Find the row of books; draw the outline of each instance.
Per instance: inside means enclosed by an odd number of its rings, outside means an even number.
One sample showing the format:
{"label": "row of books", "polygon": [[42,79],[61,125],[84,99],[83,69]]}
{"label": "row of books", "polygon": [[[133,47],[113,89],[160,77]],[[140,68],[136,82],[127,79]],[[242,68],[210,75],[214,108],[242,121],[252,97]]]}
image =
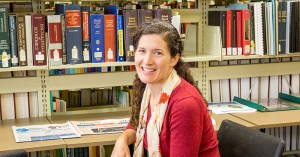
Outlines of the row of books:
{"label": "row of books", "polygon": [[298,13],[300,1],[291,1],[277,2],[273,1],[271,2],[253,2],[246,4],[235,5],[235,7],[228,6],[228,8],[214,8],[209,10],[208,15],[208,25],[220,26],[222,41],[222,55],[248,55],[252,54],[259,55],[270,55],[285,54],[299,52],[299,39],[298,35],[299,27],[297,23],[299,17]]}
{"label": "row of books", "polygon": [[133,35],[138,26],[147,21],[154,19],[158,19],[171,22],[171,9],[151,9],[125,10],[119,11],[117,5],[105,6],[104,14],[90,14],[90,6],[82,6],[74,4],[56,4],[55,11],[55,15],[34,14],[30,15],[19,14],[15,15],[8,15],[8,8],[4,7],[0,8],[1,27],[0,31],[1,35],[0,54],[0,67],[20,66],[47,65],[47,56],[49,55],[50,65],[73,64],[104,62],[111,62],[134,61],[134,52],[132,42]]}
{"label": "row of books", "polygon": [[[40,116],[40,110],[42,106],[39,106],[38,99],[38,92],[21,92],[17,93],[1,93],[0,96],[0,109],[1,107],[0,114],[0,120],[12,119],[23,118],[36,117]],[[3,78],[8,78],[25,77],[27,76],[32,77],[36,76],[36,75],[35,71],[24,71],[18,72],[20,71],[15,71],[13,72],[1,72],[0,75],[0,79]]]}
{"label": "row of books", "polygon": [[52,100],[50,104],[51,112],[64,112],[76,110],[84,110],[102,108],[108,108],[109,106],[113,106],[117,105],[119,107],[129,107],[130,105],[130,99],[131,89],[128,87],[122,87],[122,89],[119,87],[114,87],[110,88],[102,88],[74,90],[51,91],[50,94],[50,100]]}

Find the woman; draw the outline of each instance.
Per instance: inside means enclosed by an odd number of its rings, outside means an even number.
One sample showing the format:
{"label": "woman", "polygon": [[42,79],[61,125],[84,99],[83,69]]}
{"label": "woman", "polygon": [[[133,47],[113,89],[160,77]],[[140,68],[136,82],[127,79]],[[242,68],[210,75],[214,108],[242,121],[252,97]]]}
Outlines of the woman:
{"label": "woman", "polygon": [[213,128],[210,117],[207,111],[207,106],[205,101],[202,97],[200,91],[197,87],[196,83],[192,77],[187,65],[181,58],[182,50],[182,43],[179,35],[176,29],[170,23],[154,20],[152,22],[143,24],[137,31],[133,38],[133,43],[135,51],[135,64],[137,75],[133,85],[132,112],[130,123],[127,128],[117,140],[113,151],[112,156],[130,156],[129,152],[128,145],[135,143],[134,156],[167,156],[194,157],[198,156],[205,157],[219,157],[218,144],[216,134]]}

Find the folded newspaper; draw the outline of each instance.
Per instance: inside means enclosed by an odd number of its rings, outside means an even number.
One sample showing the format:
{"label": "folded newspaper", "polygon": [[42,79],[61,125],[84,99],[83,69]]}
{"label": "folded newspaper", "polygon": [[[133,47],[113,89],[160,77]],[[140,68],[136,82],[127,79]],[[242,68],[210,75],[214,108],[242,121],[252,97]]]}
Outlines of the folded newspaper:
{"label": "folded newspaper", "polygon": [[66,123],[62,124],[35,125],[27,126],[11,126],[15,137],[16,142],[26,142],[33,141],[52,140],[57,139],[72,138],[81,137],[81,135],[97,134],[119,133],[124,131],[129,121],[129,118],[122,119],[112,119],[92,121],[70,121]]}
{"label": "folded newspaper", "polygon": [[122,119],[111,119],[95,121],[70,121],[78,132],[79,133],[82,135],[97,134],[98,134],[119,133],[124,131],[129,121],[129,118],[126,118]]}
{"label": "folded newspaper", "polygon": [[68,138],[74,138],[82,136],[76,131],[76,130],[70,122],[66,122],[68,123],[60,124],[38,125],[24,126],[16,127],[18,126],[12,126],[12,127],[16,142],[22,142],[35,141],[50,140]]}

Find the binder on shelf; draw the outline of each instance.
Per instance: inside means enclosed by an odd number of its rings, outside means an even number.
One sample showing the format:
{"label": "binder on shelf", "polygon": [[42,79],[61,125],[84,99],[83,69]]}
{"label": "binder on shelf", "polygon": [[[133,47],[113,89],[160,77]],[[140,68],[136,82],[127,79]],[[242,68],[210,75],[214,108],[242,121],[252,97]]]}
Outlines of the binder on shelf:
{"label": "binder on shelf", "polygon": [[288,101],[293,102],[300,104],[300,94],[299,93],[297,94],[290,94],[282,93],[280,92],[278,96],[280,98]]}
{"label": "binder on shelf", "polygon": [[240,103],[245,105],[256,109],[261,112],[271,112],[276,111],[293,110],[299,110],[300,108],[298,105],[297,107],[295,103],[286,101],[279,98],[260,99],[254,100],[248,100],[238,97],[234,97],[233,101]]}
{"label": "binder on shelf", "polygon": [[220,28],[219,26],[204,26],[204,31],[203,29],[204,36],[207,38],[204,41],[203,48],[204,54],[213,55],[221,56],[222,52],[222,44]]}

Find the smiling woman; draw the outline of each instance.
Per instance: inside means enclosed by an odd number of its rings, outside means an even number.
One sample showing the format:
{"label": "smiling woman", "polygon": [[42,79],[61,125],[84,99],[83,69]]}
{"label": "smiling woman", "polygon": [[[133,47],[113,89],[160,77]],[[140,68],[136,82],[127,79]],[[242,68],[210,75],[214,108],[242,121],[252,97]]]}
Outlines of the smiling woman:
{"label": "smiling woman", "polygon": [[200,91],[197,86],[186,63],[181,59],[182,49],[182,43],[179,35],[176,29],[170,23],[154,20],[151,22],[145,23],[139,28],[134,36],[133,41],[135,52],[135,63],[137,74],[133,83],[132,112],[131,120],[123,134],[119,138],[116,143],[113,151],[112,156],[130,156],[127,145],[135,143],[134,156],[180,156],[193,157],[197,156],[206,157],[219,157],[218,142],[207,109],[206,101],[203,98]]}

